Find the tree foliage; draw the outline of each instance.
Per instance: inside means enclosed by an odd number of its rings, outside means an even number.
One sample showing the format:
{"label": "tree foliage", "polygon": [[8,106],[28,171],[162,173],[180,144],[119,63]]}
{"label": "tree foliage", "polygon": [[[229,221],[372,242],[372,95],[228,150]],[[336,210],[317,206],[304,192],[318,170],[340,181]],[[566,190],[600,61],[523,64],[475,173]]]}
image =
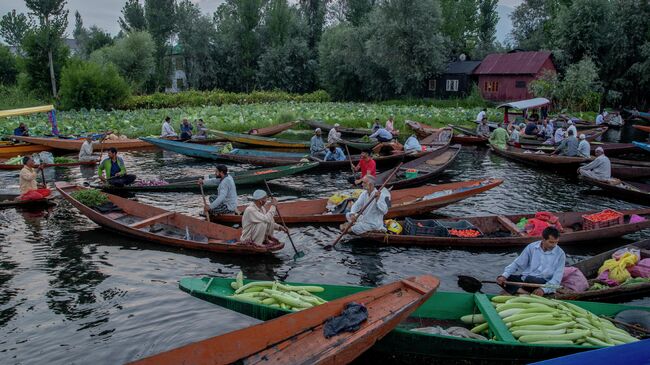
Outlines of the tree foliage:
{"label": "tree foliage", "polygon": [[477,42],[476,53],[478,58],[482,58],[496,49],[496,28],[499,18],[496,8],[498,0],[478,0],[478,5],[479,11],[477,25]]}
{"label": "tree foliage", "polygon": [[113,42],[112,36],[98,27],[93,25],[88,30],[84,27],[82,18],[79,12],[75,11],[75,25],[73,33],[74,39],[76,40],[79,47],[79,56],[84,59],[88,59],[91,53],[103,47],[111,45]]}
{"label": "tree foliage", "polygon": [[156,59],[156,72],[154,80],[154,86],[156,90],[161,89],[167,82],[170,69],[170,65],[168,56],[169,50],[168,43],[175,29],[175,10],[176,4],[175,0],[145,0],[144,5],[147,28],[153,39],[156,49],[155,57]]}
{"label": "tree foliage", "polygon": [[440,0],[442,21],[441,28],[442,34],[446,37],[448,44],[449,52],[454,55],[464,54],[469,55],[473,54],[477,42],[476,38],[478,15],[477,9],[478,7],[478,0]]}
{"label": "tree foliage", "polygon": [[16,57],[12,54],[8,47],[0,45],[0,85],[12,85],[16,83],[16,79],[18,74],[18,69]]}
{"label": "tree foliage", "polygon": [[79,60],[72,61],[63,69],[61,79],[61,101],[62,107],[66,109],[85,108],[110,109],[119,105],[124,102],[129,95],[129,88],[127,83],[119,74],[115,66],[111,64],[99,65],[95,63]]}
{"label": "tree foliage", "polygon": [[564,76],[560,78],[553,72],[548,71],[544,72],[540,78],[530,83],[529,89],[536,97],[546,97],[553,101],[556,107],[573,111],[581,111],[598,110],[601,99],[602,86],[598,74],[598,69],[596,65],[591,59],[587,57],[577,63],[573,64],[568,67]]}
{"label": "tree foliage", "polygon": [[118,23],[123,32],[142,31],[146,30],[147,26],[144,7],[142,5],[139,0],[127,0],[121,12],[122,16],[118,19]]}
{"label": "tree foliage", "polygon": [[47,28],[37,28],[29,32],[23,40],[22,47],[24,53],[24,57],[22,61],[22,69],[25,74],[21,86],[25,86],[28,90],[32,90],[40,96],[45,96],[51,88],[52,84],[49,65],[49,51],[52,51],[53,68],[57,84],[60,77],[60,73],[68,58],[70,50],[66,47],[61,38],[52,39],[50,32]]}
{"label": "tree foliage", "polygon": [[15,8],[0,18],[0,36],[4,39],[6,43],[19,49],[24,38],[27,33],[34,25],[33,21],[29,17],[24,14],[20,13],[17,14]]}

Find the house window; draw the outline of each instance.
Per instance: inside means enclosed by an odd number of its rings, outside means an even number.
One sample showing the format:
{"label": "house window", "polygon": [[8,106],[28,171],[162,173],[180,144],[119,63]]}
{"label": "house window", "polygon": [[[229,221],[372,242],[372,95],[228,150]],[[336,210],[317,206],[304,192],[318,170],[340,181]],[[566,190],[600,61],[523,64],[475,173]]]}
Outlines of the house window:
{"label": "house window", "polygon": [[526,88],[526,82],[524,81],[516,81],[515,83],[515,87],[518,88]]}
{"label": "house window", "polygon": [[183,62],[182,58],[178,57],[179,58],[175,58],[175,70],[183,70]]}
{"label": "house window", "polygon": [[484,91],[487,92],[498,92],[498,89],[499,85],[498,81],[485,81],[484,84]]}
{"label": "house window", "polygon": [[446,83],[446,91],[451,91],[458,92],[459,80],[447,80]]}
{"label": "house window", "polygon": [[184,79],[180,78],[179,77],[176,81],[176,83],[177,89],[181,90],[184,89]]}
{"label": "house window", "polygon": [[436,80],[434,79],[430,79],[428,85],[428,90],[431,91],[435,91],[436,89]]}

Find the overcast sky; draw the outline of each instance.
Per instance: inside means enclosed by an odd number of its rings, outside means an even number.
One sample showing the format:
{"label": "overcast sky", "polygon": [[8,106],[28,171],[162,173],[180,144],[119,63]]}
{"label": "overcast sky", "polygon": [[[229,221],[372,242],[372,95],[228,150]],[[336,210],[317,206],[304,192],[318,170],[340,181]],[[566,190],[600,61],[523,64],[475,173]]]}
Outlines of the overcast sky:
{"label": "overcast sky", "polygon": [[[86,27],[96,25],[105,30],[113,34],[119,33],[119,27],[117,21],[121,14],[121,10],[126,0],[68,0],[67,4],[67,8],[70,12],[69,25],[69,34],[74,26],[74,12],[79,11]],[[3,15],[15,8],[19,12],[26,12],[27,10],[24,4],[24,0],[0,0],[0,15]],[[200,6],[204,12],[212,14],[223,0],[191,0]],[[506,8],[513,8],[522,2],[522,0],[500,0],[500,15],[507,14],[512,10]],[[508,32],[511,27],[509,19],[500,19],[500,23],[498,29],[498,39],[503,41],[504,33]]]}

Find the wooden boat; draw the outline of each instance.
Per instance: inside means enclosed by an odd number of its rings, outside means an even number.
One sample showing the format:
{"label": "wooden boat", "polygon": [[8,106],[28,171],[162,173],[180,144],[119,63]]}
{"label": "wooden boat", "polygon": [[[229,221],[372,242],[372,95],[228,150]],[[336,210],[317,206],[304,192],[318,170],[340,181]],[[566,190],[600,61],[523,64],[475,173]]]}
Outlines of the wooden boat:
{"label": "wooden boat", "polygon": [[18,200],[20,194],[0,194],[0,209],[13,208],[24,208],[28,209],[37,208],[46,208],[49,206],[55,205],[53,201],[55,199],[51,196],[44,199],[34,200]]}
{"label": "wooden boat", "polygon": [[616,177],[620,179],[627,180],[642,179],[650,177],[650,162],[634,160],[618,159],[614,158],[610,158],[611,166],[612,176]]}
{"label": "wooden boat", "polygon": [[270,137],[266,137],[255,135],[243,134],[220,131],[211,131],[216,135],[229,141],[242,144],[260,147],[285,148],[308,149],[310,148],[310,142],[300,141],[295,141]]}
{"label": "wooden boat", "polygon": [[[446,292],[438,290],[430,299],[386,336],[372,347],[370,355],[385,359],[393,358],[408,359],[410,363],[446,363],[461,360],[465,363],[526,363],[598,348],[592,347],[568,345],[533,345],[519,342],[508,336],[505,325],[497,314],[489,300],[491,295],[456,292]],[[233,279],[213,278],[182,278],[178,286],[184,291],[196,297],[254,318],[265,321],[291,313],[287,310],[259,304],[246,303],[235,299],[231,296],[234,292],[230,285]],[[458,318],[471,313],[481,313],[491,325],[496,338],[495,340],[479,340],[425,333],[412,330],[418,328],[432,326],[465,326]],[[636,309],[650,312],[650,307],[646,307],[576,301],[570,302],[595,314],[613,317],[621,311]],[[334,300],[341,297],[367,290],[369,288],[359,286],[287,283],[291,285],[318,285],[326,289],[319,296],[326,300]]]}
{"label": "wooden boat", "polygon": [[409,120],[405,121],[406,126],[410,128],[416,135],[420,140],[427,137],[438,130],[438,129],[420,122]]}
{"label": "wooden boat", "polygon": [[[13,136],[12,138],[25,142],[41,145],[55,149],[75,151],[79,151],[84,141],[83,139],[71,139],[40,137],[35,137]],[[101,144],[97,141],[93,142],[93,148],[97,151],[101,149],[116,148],[119,150],[126,150],[152,147],[149,143],[143,140],[135,139],[120,139],[118,140],[104,140]]]}
{"label": "wooden boat", "polygon": [[234,149],[226,153],[215,154],[215,158],[225,161],[269,167],[280,166],[305,162],[309,162],[309,153],[292,153],[245,149]]}
{"label": "wooden boat", "polygon": [[[567,300],[599,301],[604,302],[618,302],[629,301],[637,298],[641,298],[650,294],[650,282],[626,286],[624,285],[597,290],[590,290],[583,292],[577,292],[561,289],[555,293],[554,298],[558,299]],[[616,248],[596,255],[571,265],[578,268],[585,276],[592,283],[598,275],[598,270],[602,265],[604,261],[612,258],[612,254],[621,249],[640,249],[641,259],[650,258],[650,240],[645,240],[639,242]]]}
{"label": "wooden boat", "polygon": [[106,193],[109,199],[118,209],[105,214],[85,205],[74,198],[71,193],[83,189],[76,185],[57,181],[55,185],[61,196],[75,207],[84,215],[97,224],[111,231],[148,242],[188,249],[222,253],[241,254],[267,254],[282,249],[284,244],[276,241],[263,247],[255,245],[238,242],[241,234],[241,230],[212,223],[177,213],[158,208]]}
{"label": "wooden boat", "polygon": [[627,114],[627,118],[625,119],[641,119],[645,120],[650,121],[650,113],[638,111],[637,110],[623,109],[623,111]]}
{"label": "wooden boat", "polygon": [[191,157],[213,160],[220,160],[219,155],[221,151],[221,147],[208,145],[194,144],[187,143],[165,139],[159,138],[143,138],[139,138],[144,142],[162,149],[174,152]]}
{"label": "wooden boat", "polygon": [[344,146],[348,146],[351,149],[362,151],[369,151],[373,149],[379,142],[376,140],[372,139],[368,141],[362,139],[358,139],[348,140],[342,139],[337,143]]}
{"label": "wooden boat", "polygon": [[[240,171],[234,171],[229,173],[237,186],[264,184],[264,181],[269,181],[280,178],[303,172],[319,165],[315,162],[283,166],[271,168],[264,168]],[[138,185],[138,181],[131,185],[120,187],[98,185],[92,187],[108,191],[152,192],[200,191],[198,180],[203,177],[196,176],[190,177],[163,180],[163,184],[157,185]],[[204,190],[217,190],[218,184],[214,185],[204,185]]]}
{"label": "wooden boat", "polygon": [[641,131],[645,132],[650,133],[650,126],[634,125],[633,126],[633,127]]}
{"label": "wooden boat", "polygon": [[[433,294],[439,285],[439,280],[430,276],[420,276],[405,279],[379,287],[337,298],[332,301],[299,312],[291,313],[257,325],[194,343],[131,363],[139,365],[154,364],[159,365],[170,364],[250,364],[254,363],[275,364],[347,364],[367,350],[409,316]],[[325,322],[330,318],[340,315],[348,303],[359,303],[368,309],[368,318],[353,332],[342,332],[327,339],[323,334]]]}
{"label": "wooden boat", "polygon": [[[465,238],[452,236],[448,237],[442,237],[411,235],[390,235],[382,233],[366,233],[361,237],[379,242],[386,245],[437,247],[471,247],[488,249],[499,247],[521,247],[541,238],[528,236],[517,228],[516,223],[523,218],[529,219],[534,217],[534,214],[518,214],[514,215],[501,215],[455,218],[447,218],[441,220],[454,222],[461,221],[467,221],[475,226],[483,233],[483,237],[473,237]],[[626,223],[607,227],[589,230],[582,230],[583,215],[595,213],[595,211],[581,212],[557,212],[552,214],[557,216],[564,229],[560,236],[560,245],[577,244],[583,242],[600,240],[617,237],[636,232],[643,229],[650,228],[650,209],[639,209],[637,210],[619,210],[624,214]],[[649,220],[637,223],[628,223],[632,214],[644,216]]]}
{"label": "wooden boat", "polygon": [[[591,142],[590,147],[591,152],[593,155],[598,147],[602,148],[607,156],[615,156],[623,154],[632,153],[637,151],[636,147],[633,143],[629,143]],[[554,151],[557,147],[557,145],[538,145],[520,144],[518,147],[522,149],[529,150],[539,150],[543,151],[550,152]],[[514,144],[510,143],[509,144],[514,146]]]}
{"label": "wooden boat", "polygon": [[535,153],[507,145],[506,149],[501,149],[495,146],[491,145],[491,151],[499,155],[513,160],[540,167],[555,168],[573,168],[577,169],[581,164],[590,162],[589,158],[561,156],[542,153]]}
{"label": "wooden boat", "polygon": [[[414,160],[405,163],[400,167],[400,171],[388,182],[387,187],[391,186],[395,189],[399,189],[421,185],[427,182],[440,173],[456,159],[461,149],[460,145],[455,145],[450,147],[445,146],[434,151],[428,153]],[[381,186],[393,171],[392,169],[376,175],[376,184]],[[413,169],[417,170],[418,176],[413,178],[406,178],[406,170]]]}
{"label": "wooden boat", "polygon": [[[360,128],[352,128],[339,126],[338,130],[342,135],[351,136],[361,137],[372,134],[372,130],[368,129]],[[309,127],[313,129],[320,128],[324,133],[328,133],[333,127],[333,125],[328,124],[322,121],[310,120],[305,122]]]}
{"label": "wooden boat", "polygon": [[22,142],[2,141],[4,142],[0,142],[0,158],[10,158],[19,155],[28,155],[44,151],[49,151],[53,150],[53,148],[45,146]]}
{"label": "wooden boat", "polygon": [[291,121],[293,122],[288,122],[266,127],[250,129],[246,133],[250,135],[254,135],[268,137],[275,135],[287,130],[300,123],[299,121]]}
{"label": "wooden boat", "polygon": [[643,364],[650,356],[650,340],[646,339],[644,340],[622,345],[613,346],[564,356],[532,364],[530,365],[564,365],[587,364]]}
{"label": "wooden boat", "polygon": [[[51,167],[64,167],[83,166],[81,165],[88,166],[92,166],[97,164],[99,162],[96,160],[92,161],[79,161],[66,163],[62,163],[44,164],[44,168]],[[7,164],[5,163],[7,160],[0,159],[0,170],[19,170],[23,168],[23,164]]]}
{"label": "wooden boat", "polygon": [[448,146],[451,142],[453,135],[453,129],[449,127],[445,127],[436,129],[429,134],[428,136],[423,138],[419,141],[421,145],[426,146],[434,146],[432,147],[441,146]]}
{"label": "wooden boat", "polygon": [[[429,185],[415,188],[392,191],[391,196],[391,207],[385,217],[386,219],[427,213],[431,211],[451,204],[493,188],[501,184],[504,180],[492,179],[458,182],[433,186]],[[344,214],[328,214],[326,207],[328,199],[317,199],[312,200],[281,202],[277,206],[285,223],[341,223],[346,221]],[[232,223],[241,223],[242,216],[229,214],[211,216],[211,220]],[[242,211],[247,207],[242,205],[239,209]],[[276,220],[280,220],[276,215]]]}
{"label": "wooden boat", "polygon": [[[594,128],[582,130],[579,132],[577,138],[581,134],[585,134],[586,141],[592,142],[597,141],[595,140],[599,138],[609,129],[606,127],[597,127],[599,128]],[[526,137],[522,135],[520,138],[520,144],[525,145],[543,145],[546,139],[542,140],[543,139],[532,138]]]}
{"label": "wooden boat", "polygon": [[460,126],[450,125],[448,126],[460,133],[458,134],[454,134],[452,138],[451,143],[457,143],[467,145],[485,145],[488,141],[488,137],[479,136],[474,132],[469,129]]}
{"label": "wooden boat", "polygon": [[[421,152],[414,153],[396,152],[392,154],[375,156],[372,157],[377,166],[394,166],[397,162],[408,159],[418,158],[427,152]],[[353,155],[346,160],[340,161],[325,161],[322,159],[311,155],[310,160],[319,162],[319,168],[325,170],[346,169],[350,169],[350,161],[351,159],[353,164],[357,164],[361,159],[361,155]]]}
{"label": "wooden boat", "polygon": [[630,201],[639,204],[650,205],[650,185],[631,181],[612,180],[606,181],[595,179],[581,175],[580,178],[590,184],[598,187],[610,193],[614,197],[621,199]]}
{"label": "wooden boat", "polygon": [[637,147],[642,149],[643,150],[647,152],[650,152],[650,144],[646,143],[639,142],[635,141],[631,142]]}

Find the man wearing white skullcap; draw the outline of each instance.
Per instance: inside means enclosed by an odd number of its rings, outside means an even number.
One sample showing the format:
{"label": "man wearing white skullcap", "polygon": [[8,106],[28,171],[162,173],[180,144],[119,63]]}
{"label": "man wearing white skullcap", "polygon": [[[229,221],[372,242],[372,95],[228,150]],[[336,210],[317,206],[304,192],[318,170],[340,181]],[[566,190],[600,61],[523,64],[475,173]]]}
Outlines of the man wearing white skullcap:
{"label": "man wearing white skullcap", "polygon": [[586,139],[586,138],[585,134],[580,134],[579,139],[580,141],[578,145],[578,156],[581,157],[589,158],[590,156],[590,144]]}
{"label": "man wearing white skullcap", "polygon": [[340,126],[337,122],[330,131],[329,130],[327,141],[329,145],[337,143],[341,140],[341,134],[338,130]]}
{"label": "man wearing white skullcap", "polygon": [[242,219],[242,230],[241,241],[251,243],[258,245],[264,245],[264,243],[275,240],[273,237],[273,230],[282,230],[286,232],[286,228],[275,223],[274,217],[277,211],[276,208],[277,201],[273,198],[269,201],[267,194],[264,190],[255,190],[252,197],[253,202],[250,203],[245,210]]}
{"label": "man wearing white skullcap", "polygon": [[605,156],[604,151],[602,147],[598,147],[595,151],[596,158],[590,163],[578,169],[578,173],[583,176],[599,180],[607,180],[611,179],[611,163],[609,159]]}
{"label": "man wearing white skullcap", "polygon": [[314,131],[314,136],[312,136],[310,143],[310,152],[312,156],[314,155],[323,154],[325,151],[325,145],[322,139],[321,134],[321,129],[317,127]]}
{"label": "man wearing white skullcap", "polygon": [[[391,196],[389,191],[384,187],[380,193],[375,187],[375,178],[370,175],[366,175],[362,180],[364,190],[355,202],[350,212],[345,215],[349,223],[353,225],[351,231],[355,234],[359,235],[366,232],[373,231],[380,231],[385,232],[384,221],[384,215],[387,213],[391,203]],[[373,200],[362,214],[361,210],[372,198]]]}

